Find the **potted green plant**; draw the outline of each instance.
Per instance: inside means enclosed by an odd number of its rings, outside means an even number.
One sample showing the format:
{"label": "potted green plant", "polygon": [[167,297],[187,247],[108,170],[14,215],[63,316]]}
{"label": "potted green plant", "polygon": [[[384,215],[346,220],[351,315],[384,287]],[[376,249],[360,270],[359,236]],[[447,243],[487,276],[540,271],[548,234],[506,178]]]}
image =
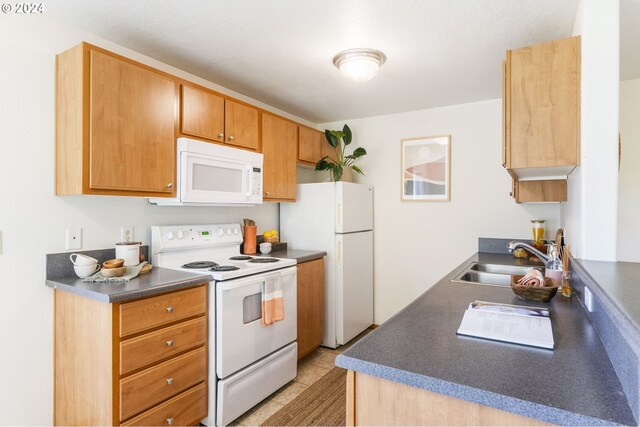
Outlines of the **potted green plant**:
{"label": "potted green plant", "polygon": [[335,154],[335,158],[329,156],[325,156],[317,162],[315,169],[317,171],[321,171],[325,170],[329,171],[332,180],[337,182],[342,179],[345,172],[349,173],[352,170],[364,176],[363,172],[359,167],[354,164],[359,158],[367,154],[365,149],[361,147],[356,148],[351,155],[345,155],[345,148],[352,142],[352,133],[349,127],[345,124],[342,131],[338,130],[325,130],[325,136],[328,143],[334,150]]}

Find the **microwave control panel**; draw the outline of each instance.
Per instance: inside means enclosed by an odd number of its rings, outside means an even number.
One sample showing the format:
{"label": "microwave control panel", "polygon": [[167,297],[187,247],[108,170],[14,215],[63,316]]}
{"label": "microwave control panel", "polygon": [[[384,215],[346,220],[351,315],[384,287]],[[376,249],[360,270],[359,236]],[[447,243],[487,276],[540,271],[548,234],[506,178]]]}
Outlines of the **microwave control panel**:
{"label": "microwave control panel", "polygon": [[252,183],[252,190],[253,188],[252,195],[255,196],[261,196],[262,192],[261,188],[262,186],[262,173],[261,168],[257,167],[253,167],[252,178],[253,182]]}

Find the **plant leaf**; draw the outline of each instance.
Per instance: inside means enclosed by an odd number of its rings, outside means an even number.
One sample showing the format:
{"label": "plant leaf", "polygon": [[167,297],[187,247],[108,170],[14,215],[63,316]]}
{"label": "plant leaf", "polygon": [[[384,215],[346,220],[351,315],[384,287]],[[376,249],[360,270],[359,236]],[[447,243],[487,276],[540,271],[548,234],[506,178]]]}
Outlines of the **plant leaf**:
{"label": "plant leaf", "polygon": [[333,170],[333,177],[335,182],[339,181],[343,174],[343,169],[341,165],[339,165],[335,164]]}
{"label": "plant leaf", "polygon": [[328,156],[326,156],[321,159],[320,159],[316,165],[315,170],[318,171],[325,170],[329,169],[329,163],[326,161],[327,157]]}
{"label": "plant leaf", "polygon": [[359,147],[355,149],[351,156],[355,157],[353,158],[358,158],[363,156],[367,154],[366,150],[364,149],[365,148]]}
{"label": "plant leaf", "polygon": [[339,140],[343,138],[344,134],[343,132],[338,130],[335,130],[330,132]]}
{"label": "plant leaf", "polygon": [[362,175],[364,175],[363,171],[357,166],[356,165],[352,165],[351,168],[356,172]]}
{"label": "plant leaf", "polygon": [[325,132],[325,136],[329,144],[334,148],[338,145],[338,139],[330,130],[326,129]]}
{"label": "plant leaf", "polygon": [[350,128],[345,124],[343,128],[343,138],[345,145],[345,146],[350,144],[352,140],[352,133]]}

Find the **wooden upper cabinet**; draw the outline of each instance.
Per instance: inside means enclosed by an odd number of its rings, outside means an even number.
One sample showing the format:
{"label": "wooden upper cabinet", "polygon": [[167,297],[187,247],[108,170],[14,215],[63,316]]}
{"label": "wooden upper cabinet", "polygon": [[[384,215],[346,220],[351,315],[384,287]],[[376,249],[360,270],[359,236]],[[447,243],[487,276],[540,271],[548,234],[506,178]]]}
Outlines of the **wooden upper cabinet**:
{"label": "wooden upper cabinet", "polygon": [[225,132],[225,101],[223,97],[184,85],[181,85],[181,133],[219,142],[224,142]]}
{"label": "wooden upper cabinet", "polygon": [[259,110],[253,107],[227,99],[225,103],[225,144],[255,150],[259,150]]}
{"label": "wooden upper cabinet", "polygon": [[170,77],[151,68],[87,44],[83,43],[57,56],[56,70],[56,194],[91,194],[169,197],[175,195],[175,121],[176,84]]}
{"label": "wooden upper cabinet", "polygon": [[264,170],[263,175],[264,199],[269,200],[295,201],[296,195],[296,168],[297,148],[298,126],[294,123],[267,113],[262,113],[262,149],[264,157]]}
{"label": "wooden upper cabinet", "polygon": [[[524,170],[530,168],[550,168],[547,175],[567,175],[579,162],[580,128],[580,37],[574,37],[508,51],[504,69],[503,105],[504,115],[504,166],[514,171],[515,176],[532,178],[531,173]],[[545,170],[535,171],[534,176],[545,176]]]}
{"label": "wooden upper cabinet", "polygon": [[298,153],[298,162],[301,163],[315,166],[322,157],[322,144],[324,141],[324,135],[322,132],[303,126],[299,126]]}

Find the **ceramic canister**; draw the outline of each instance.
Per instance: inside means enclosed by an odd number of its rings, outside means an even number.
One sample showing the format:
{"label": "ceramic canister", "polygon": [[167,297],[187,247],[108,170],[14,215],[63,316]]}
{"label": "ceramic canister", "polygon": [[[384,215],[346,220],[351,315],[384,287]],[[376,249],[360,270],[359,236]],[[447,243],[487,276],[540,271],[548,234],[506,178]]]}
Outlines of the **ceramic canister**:
{"label": "ceramic canister", "polygon": [[137,266],[140,262],[140,256],[141,242],[121,242],[115,244],[115,257],[118,258],[124,259],[124,266]]}

